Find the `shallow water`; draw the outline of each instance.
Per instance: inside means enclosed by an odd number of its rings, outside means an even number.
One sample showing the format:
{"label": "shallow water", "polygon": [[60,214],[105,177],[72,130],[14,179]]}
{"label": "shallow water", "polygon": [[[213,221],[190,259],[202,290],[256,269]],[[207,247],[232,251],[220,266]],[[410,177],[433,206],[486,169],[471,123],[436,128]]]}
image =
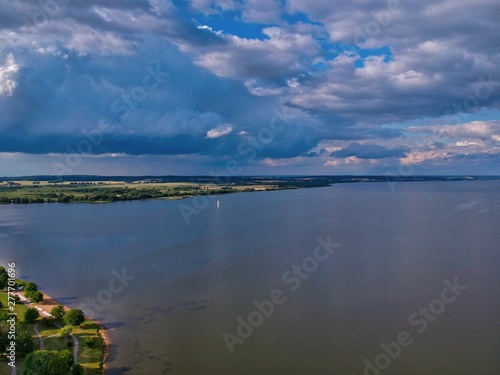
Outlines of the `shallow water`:
{"label": "shallow water", "polygon": [[[104,205],[74,204],[14,205],[0,206],[0,263],[16,261],[19,276],[35,281],[49,294],[102,320],[108,327],[114,346],[110,362],[110,374],[363,374],[368,362],[380,365],[382,374],[469,375],[500,374],[500,301],[499,296],[500,182],[425,182],[396,184],[394,193],[386,183],[344,184],[326,188],[227,195],[209,200],[209,204],[186,224],[178,208],[182,204],[192,205],[194,200],[124,202]],[[245,320],[257,309],[253,302],[269,300],[274,289],[282,292],[283,303],[274,305],[269,318],[253,314],[256,324],[248,338],[238,339],[232,355],[222,336],[227,332],[237,337],[238,316]],[[323,261],[304,264],[309,270],[299,284],[289,270],[314,255],[319,239],[329,238],[339,246]],[[381,345],[396,341],[400,332],[407,332],[410,344],[402,348],[396,359],[382,356]],[[468,286],[450,303],[438,303],[446,281],[455,282]],[[433,302],[430,318],[422,318],[419,307],[428,308]],[[112,282],[123,270],[130,280]],[[96,299],[94,307],[87,298]]]}

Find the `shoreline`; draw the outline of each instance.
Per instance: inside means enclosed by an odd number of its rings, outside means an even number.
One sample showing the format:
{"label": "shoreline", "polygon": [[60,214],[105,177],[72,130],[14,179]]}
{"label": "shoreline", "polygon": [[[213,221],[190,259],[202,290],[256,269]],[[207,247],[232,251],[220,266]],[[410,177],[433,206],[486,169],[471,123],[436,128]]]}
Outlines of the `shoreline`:
{"label": "shoreline", "polygon": [[[269,177],[238,177],[231,183],[227,182],[222,184],[210,177],[213,184],[207,185],[206,178],[201,178],[179,182],[170,182],[166,181],[143,184],[115,180],[111,183],[103,185],[88,185],[89,184],[99,184],[99,178],[95,181],[87,180],[86,185],[80,186],[70,184],[75,183],[71,178],[66,181],[69,185],[63,185],[64,179],[54,183],[42,186],[16,182],[13,186],[5,185],[0,186],[0,205],[20,204],[67,203],[101,204],[153,200],[168,200],[172,201],[200,197],[211,197],[229,194],[253,192],[264,192],[325,187],[341,184],[366,183],[388,183],[392,191],[392,184],[403,182],[447,182],[470,181],[489,181],[500,180],[500,176],[451,175],[447,176],[419,176],[385,175],[363,175],[355,176],[343,175],[325,176]],[[0,183],[19,181],[36,183],[39,179],[27,180],[25,176],[18,178],[0,178]],[[178,184],[187,184],[184,191],[174,191]],[[103,194],[107,196],[98,200],[93,198]],[[37,188],[45,189],[41,193]],[[23,189],[29,192],[22,193]],[[88,194],[84,195],[87,188]],[[150,196],[142,196],[143,193]],[[75,184],[84,182],[79,181]],[[18,189],[21,193],[17,194]]]}
{"label": "shoreline", "polygon": [[102,371],[103,375],[105,375],[108,369],[108,360],[111,353],[112,343],[108,334],[107,329],[102,323],[94,319],[89,319],[100,327],[98,331],[98,336],[102,339],[103,343],[103,350],[101,362],[102,362]]}
{"label": "shoreline", "polygon": [[[108,359],[110,355],[112,346],[111,340],[106,328],[103,323],[91,318],[85,316],[85,319],[99,326],[98,332],[98,336],[102,339],[103,349],[101,360],[102,374],[106,374],[108,367]],[[40,312],[42,317],[51,317],[50,310],[60,304],[63,306],[65,311],[70,310],[70,307],[53,297],[41,290],[40,291],[44,297],[43,301],[39,303],[26,304],[26,306],[35,307]],[[26,299],[24,296],[24,291],[17,291],[16,294],[21,298],[21,302],[25,303]]]}
{"label": "shoreline", "polygon": [[[9,202],[1,200],[6,197],[0,197],[0,205],[23,204],[42,204],[46,203],[51,204],[55,203],[74,204],[106,204],[122,202],[147,201],[164,200],[173,201],[199,197],[213,197],[221,195],[226,195],[240,193],[246,193],[265,192],[287,190],[293,190],[318,187],[326,187],[331,185],[320,185],[316,186],[301,186],[277,187],[261,189],[261,188],[250,187],[251,190],[239,189],[235,189],[231,191],[218,191],[210,194],[204,193],[184,195],[162,196],[143,198],[122,199],[108,200],[77,200],[61,201],[57,199],[47,199],[39,197],[40,201],[22,201],[20,200],[16,201],[16,198],[9,198]],[[135,190],[139,190],[139,188],[134,188]],[[55,187],[58,188],[65,188],[63,187]]]}

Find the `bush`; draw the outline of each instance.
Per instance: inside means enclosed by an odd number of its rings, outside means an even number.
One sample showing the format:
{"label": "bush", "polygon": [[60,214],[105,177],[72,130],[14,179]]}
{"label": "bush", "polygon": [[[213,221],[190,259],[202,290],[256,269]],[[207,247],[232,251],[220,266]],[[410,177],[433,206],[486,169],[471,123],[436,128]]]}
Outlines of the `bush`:
{"label": "bush", "polygon": [[41,323],[42,322],[44,326],[48,327],[52,327],[53,325],[52,320],[50,318],[44,317],[41,319]]}
{"label": "bush", "polygon": [[8,310],[6,309],[0,309],[0,323],[6,322],[10,316],[8,314]]}
{"label": "bush", "polygon": [[63,305],[59,304],[51,309],[51,314],[54,318],[59,319],[63,319],[65,314],[64,308]]}
{"label": "bush", "polygon": [[25,292],[25,297],[26,297],[33,302],[38,303],[42,301],[43,301],[43,293],[37,290],[30,290]]}
{"label": "bush", "polygon": [[71,375],[83,375],[84,373],[84,368],[79,364],[77,363],[73,365],[71,369]]}
{"label": "bush", "polygon": [[84,343],[85,347],[93,349],[94,348],[97,346],[97,342],[96,338],[92,337],[88,337],[90,338],[86,338]]}
{"label": "bush", "polygon": [[33,341],[32,337],[25,324],[17,324],[16,327],[16,336],[15,340],[16,344],[16,356],[22,359],[27,355],[35,350],[35,345]]}
{"label": "bush", "polygon": [[8,278],[8,274],[6,269],[2,266],[0,266],[0,289],[2,289],[3,290],[6,286],[7,288]]}
{"label": "bush", "polygon": [[75,308],[71,309],[65,314],[64,319],[67,325],[74,326],[78,326],[84,322],[85,321],[85,317],[83,311],[79,309]]}
{"label": "bush", "polygon": [[35,308],[29,308],[25,311],[24,315],[24,319],[25,323],[30,324],[34,324],[39,316],[39,313],[37,309]]}
{"label": "bush", "polygon": [[44,374],[57,375],[66,375],[70,369],[73,363],[73,356],[69,350],[58,351],[38,350],[28,355],[25,360],[24,364],[23,375],[40,375]]}
{"label": "bush", "polygon": [[38,289],[36,284],[32,282],[26,282],[24,285],[24,291],[27,292],[33,291],[37,291]]}
{"label": "bush", "polygon": [[72,326],[67,325],[60,329],[59,332],[60,337],[67,337],[69,338],[73,328]]}

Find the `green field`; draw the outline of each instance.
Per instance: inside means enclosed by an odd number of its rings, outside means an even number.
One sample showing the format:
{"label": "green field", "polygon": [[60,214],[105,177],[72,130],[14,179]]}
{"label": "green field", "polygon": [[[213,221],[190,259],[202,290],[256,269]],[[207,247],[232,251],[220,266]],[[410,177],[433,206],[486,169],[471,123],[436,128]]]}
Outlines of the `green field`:
{"label": "green field", "polygon": [[327,186],[332,183],[331,179],[319,177],[198,177],[179,177],[172,176],[141,178],[126,177],[70,176],[65,177],[47,176],[33,177],[5,178],[0,179],[0,203],[47,203],[58,202],[62,203],[79,202],[104,203],[108,202],[153,199],[176,199],[204,195],[226,194],[231,193],[303,188],[310,187]]}
{"label": "green field", "polygon": [[201,195],[224,194],[241,191],[266,190],[274,190],[278,187],[270,185],[264,187],[259,186],[257,190],[253,187],[223,186],[208,184],[150,183],[146,184],[126,183],[115,182],[109,183],[88,182],[82,183],[69,183],[32,185],[23,180],[23,184],[8,186],[0,185],[0,203],[49,203],[58,202],[65,203],[76,202],[99,203],[151,199],[176,199]]}
{"label": "green field", "polygon": [[[84,366],[86,375],[97,374],[102,374],[101,363],[103,351],[103,344],[102,340],[97,333],[101,327],[91,321],[87,321],[79,327],[77,327],[73,330],[73,334],[77,337],[80,343],[80,349],[78,355],[78,362]],[[88,338],[95,338],[96,344],[94,348],[89,348],[85,346],[85,340]]]}

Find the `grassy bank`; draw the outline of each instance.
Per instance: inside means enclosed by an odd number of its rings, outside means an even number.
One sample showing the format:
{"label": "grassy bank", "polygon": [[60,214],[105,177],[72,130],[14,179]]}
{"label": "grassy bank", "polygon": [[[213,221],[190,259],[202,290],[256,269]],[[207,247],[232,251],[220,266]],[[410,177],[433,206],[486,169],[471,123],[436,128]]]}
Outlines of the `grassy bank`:
{"label": "grassy bank", "polygon": [[[103,340],[103,327],[96,322],[87,319],[79,326],[74,327],[70,333],[75,336],[79,344],[77,363],[83,366],[85,375],[97,375],[103,374],[103,360],[108,351],[109,345],[106,334],[104,335],[106,340]],[[51,318],[42,318],[41,316],[32,324],[28,324],[27,328],[35,345],[35,350],[41,350],[43,341],[43,349],[59,351],[67,349],[73,352],[74,344],[72,338],[67,334],[61,334],[61,329],[66,323],[62,320]],[[26,304],[17,301],[15,312],[17,312],[17,317],[18,321],[24,323],[24,314],[28,308]],[[0,361],[0,375],[11,375],[11,370],[6,359],[3,355]],[[0,291],[0,299],[4,310],[7,305],[8,297],[6,291]],[[22,374],[23,361],[16,357],[17,374]],[[34,304],[29,307],[38,306],[47,310],[47,305],[39,304]],[[35,326],[38,328],[41,338],[35,333]],[[56,301],[49,296],[45,295],[45,298]]]}

